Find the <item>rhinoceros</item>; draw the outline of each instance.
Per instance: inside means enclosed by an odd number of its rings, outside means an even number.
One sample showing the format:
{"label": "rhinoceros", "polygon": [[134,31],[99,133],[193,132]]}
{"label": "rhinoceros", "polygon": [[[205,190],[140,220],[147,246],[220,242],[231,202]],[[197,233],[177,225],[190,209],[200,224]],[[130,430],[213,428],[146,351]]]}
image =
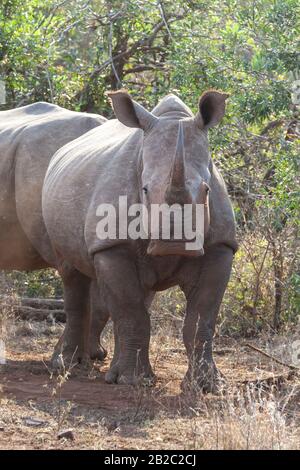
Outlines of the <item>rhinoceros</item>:
{"label": "rhinoceros", "polygon": [[[168,95],[150,112],[131,98],[127,91],[122,90],[108,94],[117,119],[110,120],[61,148],[53,157],[46,174],[43,189],[43,215],[58,265],[72,267],[72,276],[65,281],[67,326],[60,344],[66,357],[77,350],[84,356],[84,345],[81,333],[88,330],[88,316],[84,316],[84,303],[88,302],[88,287],[92,279],[98,281],[100,311],[109,313],[113,321],[115,334],[115,353],[105,380],[109,383],[134,384],[142,377],[152,378],[153,374],[149,359],[150,321],[148,309],[155,292],[177,285],[184,291],[187,302],[183,331],[183,338],[189,361],[183,384],[205,390],[214,390],[222,379],[213,359],[212,346],[216,318],[230,275],[233,257],[237,247],[234,215],[224,182],[210,155],[207,129],[218,124],[224,114],[227,94],[209,89],[200,98],[198,111],[195,115],[176,95]],[[203,245],[192,251],[187,250],[184,240],[114,237],[99,237],[97,230],[99,221],[98,208],[108,204],[117,207],[120,196],[127,196],[128,205],[141,204],[151,210],[152,204],[204,204],[204,235]]]}
{"label": "rhinoceros", "polygon": [[[50,160],[54,153],[63,145],[90,130],[104,123],[107,119],[98,115],[73,112],[52,104],[42,102],[11,110],[0,112],[0,269],[9,270],[13,269],[30,271],[56,265],[56,259],[52,251],[51,246],[42,217],[41,195],[44,177]],[[91,356],[102,358],[104,354],[103,348],[98,349],[99,333],[105,321],[98,316],[93,319],[90,342]],[[42,252],[47,252],[47,260],[43,257]]]}

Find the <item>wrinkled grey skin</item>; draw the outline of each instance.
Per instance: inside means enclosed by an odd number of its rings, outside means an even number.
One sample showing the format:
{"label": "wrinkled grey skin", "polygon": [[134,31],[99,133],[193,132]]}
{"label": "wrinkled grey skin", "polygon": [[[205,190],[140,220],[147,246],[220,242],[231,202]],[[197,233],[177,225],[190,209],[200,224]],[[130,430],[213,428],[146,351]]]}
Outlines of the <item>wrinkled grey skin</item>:
{"label": "wrinkled grey skin", "polygon": [[[69,286],[84,283],[88,286],[91,279],[97,279],[99,288],[99,307],[102,313],[109,312],[114,323],[115,339],[115,354],[105,381],[109,383],[135,383],[140,376],[149,377],[153,375],[149,359],[150,323],[148,308],[155,292],[177,285],[181,287],[187,299],[187,308],[183,331],[183,338],[190,364],[183,384],[191,384],[206,390],[213,390],[217,387],[220,377],[212,357],[212,343],[217,313],[229,278],[233,256],[237,248],[234,217],[224,182],[211,159],[208,149],[207,129],[218,123],[224,114],[226,95],[216,91],[208,91],[200,98],[199,111],[196,116],[174,95],[166,96],[151,113],[132,100],[125,91],[109,94],[117,118],[90,132],[63,147],[53,156],[46,175],[43,190],[43,216],[59,264],[74,267]],[[97,217],[96,210],[100,202],[117,204],[119,195],[128,195],[128,204],[143,202],[148,205],[154,202],[205,203],[205,242],[202,250],[187,252],[184,242],[145,240],[99,240],[96,234]],[[83,315],[83,304],[89,297],[66,297],[67,327],[60,344],[67,356],[77,348],[84,354],[84,342],[81,332],[88,333],[88,317]]]}
{"label": "wrinkled grey skin", "polygon": [[[44,177],[51,158],[60,147],[88,131],[103,124],[107,119],[97,115],[72,112],[48,103],[38,103],[0,113],[0,269],[9,270],[13,269],[30,271],[56,265],[56,258],[53,253],[42,217],[41,196]],[[90,341],[91,355],[102,358],[104,351],[99,342],[99,331],[101,327],[101,320],[98,314],[93,321]],[[47,260],[43,257],[42,253],[47,253]],[[93,303],[98,303],[95,295]],[[63,278],[65,273],[61,271]]]}

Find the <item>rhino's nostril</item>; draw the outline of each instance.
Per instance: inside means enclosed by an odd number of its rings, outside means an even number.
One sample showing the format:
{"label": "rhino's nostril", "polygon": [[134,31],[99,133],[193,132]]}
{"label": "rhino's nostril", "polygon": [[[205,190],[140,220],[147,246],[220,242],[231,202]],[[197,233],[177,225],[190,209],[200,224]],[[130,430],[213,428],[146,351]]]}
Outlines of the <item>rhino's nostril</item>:
{"label": "rhino's nostril", "polygon": [[205,191],[207,195],[210,190],[210,188],[209,185],[207,183],[203,182],[204,191]]}

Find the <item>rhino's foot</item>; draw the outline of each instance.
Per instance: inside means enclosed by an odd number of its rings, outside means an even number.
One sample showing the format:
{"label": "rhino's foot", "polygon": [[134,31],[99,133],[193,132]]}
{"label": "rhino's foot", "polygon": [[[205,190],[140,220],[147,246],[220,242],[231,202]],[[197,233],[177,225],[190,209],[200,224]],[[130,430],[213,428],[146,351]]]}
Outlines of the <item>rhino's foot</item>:
{"label": "rhino's foot", "polygon": [[150,365],[137,371],[133,368],[123,366],[117,361],[108,371],[105,376],[105,381],[110,384],[116,383],[126,385],[153,385],[155,381],[155,376],[152,370]]}
{"label": "rhino's foot", "polygon": [[62,350],[60,349],[56,349],[53,354],[51,360],[52,370],[59,373],[63,372],[63,373],[67,371],[70,372],[72,368],[78,365],[86,366],[90,364],[90,358],[88,354],[81,351],[76,348],[71,347],[67,347]]}
{"label": "rhino's foot", "polygon": [[218,394],[225,388],[226,382],[224,377],[213,362],[209,363],[206,362],[200,366],[197,370],[189,368],[187,372],[181,385],[181,389],[185,392],[200,393],[211,393]]}
{"label": "rhino's foot", "polygon": [[107,351],[102,345],[98,343],[98,344],[94,346],[90,346],[89,351],[90,358],[93,360],[97,360],[102,361],[107,357]]}

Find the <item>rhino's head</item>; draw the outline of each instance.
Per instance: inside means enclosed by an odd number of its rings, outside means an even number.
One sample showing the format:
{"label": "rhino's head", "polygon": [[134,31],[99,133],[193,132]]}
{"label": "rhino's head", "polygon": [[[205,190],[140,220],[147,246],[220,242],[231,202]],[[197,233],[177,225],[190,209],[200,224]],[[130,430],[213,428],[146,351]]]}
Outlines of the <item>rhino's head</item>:
{"label": "rhino's head", "polygon": [[[179,99],[172,95],[161,101],[162,106],[158,105],[153,113],[148,111],[141,105],[131,99],[127,92],[122,90],[109,94],[117,118],[126,126],[144,130],[140,180],[140,195],[141,199],[151,213],[152,204],[177,204],[182,207],[186,204],[202,204],[204,208],[204,235],[208,233],[210,221],[209,213],[210,171],[211,166],[207,135],[207,130],[219,123],[225,113],[225,101],[228,95],[214,90],[207,91],[200,97],[198,111],[195,117],[190,111]],[[186,240],[150,240],[148,248],[148,255],[169,255],[198,256],[203,254],[203,247],[193,250],[186,250]],[[174,107],[174,100],[179,105]]]}

